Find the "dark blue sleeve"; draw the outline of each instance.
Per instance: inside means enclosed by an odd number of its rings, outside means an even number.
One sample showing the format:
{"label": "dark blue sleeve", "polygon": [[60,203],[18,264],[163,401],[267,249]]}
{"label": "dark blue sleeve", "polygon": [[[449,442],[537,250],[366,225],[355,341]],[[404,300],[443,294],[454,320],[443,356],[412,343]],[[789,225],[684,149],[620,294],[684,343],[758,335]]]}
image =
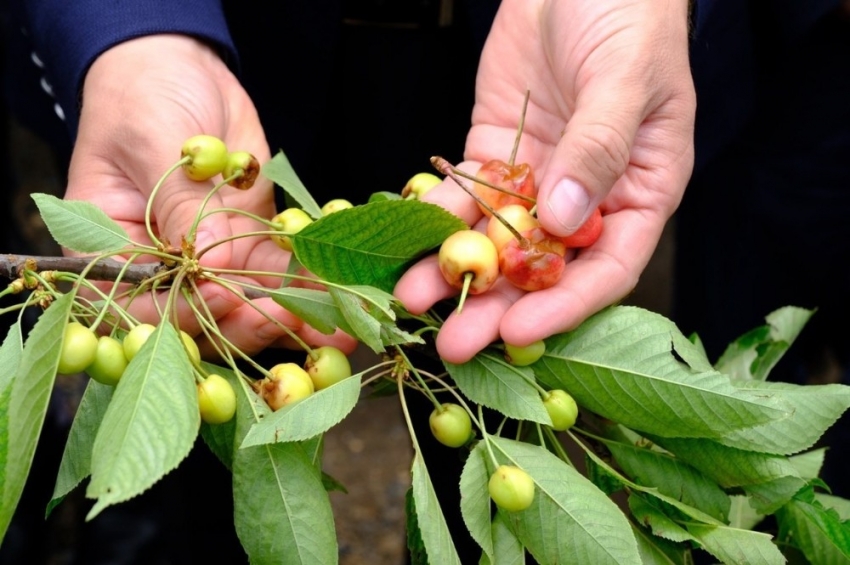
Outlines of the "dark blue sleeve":
{"label": "dark blue sleeve", "polygon": [[63,117],[72,136],[76,133],[79,115],[79,97],[86,72],[94,60],[107,49],[128,39],[160,33],[175,33],[193,36],[215,45],[230,66],[236,65],[236,53],[229,33],[220,0],[41,0],[18,0],[17,7],[22,19],[22,31],[31,43],[36,62],[41,67],[44,79],[56,101],[56,113]]}

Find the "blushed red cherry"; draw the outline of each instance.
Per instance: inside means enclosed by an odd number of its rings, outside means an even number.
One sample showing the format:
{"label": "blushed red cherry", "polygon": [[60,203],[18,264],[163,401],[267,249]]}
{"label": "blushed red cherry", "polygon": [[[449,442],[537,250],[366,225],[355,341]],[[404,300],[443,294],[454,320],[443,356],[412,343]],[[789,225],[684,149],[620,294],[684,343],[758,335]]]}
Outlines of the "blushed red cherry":
{"label": "blushed red cherry", "polygon": [[499,275],[499,265],[498,254],[492,241],[485,235],[474,230],[461,230],[450,235],[441,245],[438,256],[438,262],[441,273],[447,282],[454,288],[463,289],[467,278],[469,279],[468,290],[469,294],[480,294],[490,289],[496,281]]}
{"label": "blushed red cherry", "polygon": [[603,230],[603,221],[600,209],[596,208],[589,218],[581,225],[577,231],[570,235],[560,238],[567,248],[579,248],[588,247],[598,240]]}
{"label": "blushed red cherry", "polygon": [[[540,226],[538,219],[532,215],[526,207],[518,204],[511,204],[496,210],[497,214],[510,224],[516,231],[523,232]],[[491,216],[487,226],[487,235],[493,242],[497,250],[501,250],[508,242],[517,238],[504,224],[497,216]]]}
{"label": "blushed red cherry", "polygon": [[541,228],[535,228],[522,233],[523,240],[514,239],[506,244],[499,253],[499,268],[503,276],[515,286],[527,291],[541,290],[553,286],[560,279],[565,267],[565,258],[566,248],[561,240],[553,236]]}
{"label": "blushed red cherry", "polygon": [[[495,210],[511,204],[518,204],[530,210],[534,204],[533,199],[536,195],[536,188],[534,182],[534,175],[530,165],[524,163],[512,165],[501,160],[495,159],[483,164],[475,176],[508,192],[503,192],[487,186],[479,182],[475,182],[474,189],[476,194]],[[490,211],[479,204],[481,211],[488,217],[492,215]],[[517,197],[516,194],[528,197],[530,200]]]}

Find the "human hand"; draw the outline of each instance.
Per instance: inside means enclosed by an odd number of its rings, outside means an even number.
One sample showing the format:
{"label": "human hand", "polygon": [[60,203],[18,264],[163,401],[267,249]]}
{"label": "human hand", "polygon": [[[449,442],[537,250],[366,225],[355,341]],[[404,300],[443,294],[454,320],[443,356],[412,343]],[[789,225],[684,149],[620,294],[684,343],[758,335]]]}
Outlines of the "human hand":
{"label": "human hand", "polygon": [[[262,164],[271,156],[256,110],[247,93],[212,48],[188,36],[154,35],[127,41],[103,53],[92,65],[85,79],[79,131],[71,160],[66,199],[92,201],[125,228],[133,241],[151,244],[144,221],[147,199],[161,175],[180,158],[180,147],[187,138],[200,133],[218,136],[232,149],[252,152]],[[253,301],[274,318],[273,322],[238,297],[214,283],[200,282],[200,291],[223,335],[248,354],[272,345],[294,346],[281,323],[312,345],[330,344],[350,353],[357,343],[341,332],[328,337],[314,330],[266,297]],[[214,184],[192,181],[181,174],[170,175],[153,202],[153,228],[159,238],[178,246],[190,228],[202,201]],[[290,255],[280,249],[266,236],[239,238],[211,248],[200,260],[205,267],[285,273]],[[273,185],[262,178],[246,192],[225,186],[207,203],[207,210],[225,207],[243,210],[267,219],[275,215]],[[269,229],[263,225],[242,215],[216,214],[203,219],[198,228],[195,246],[198,250],[236,234]],[[134,300],[129,310],[139,321],[156,323],[159,317],[152,298]],[[189,307],[179,308],[181,329],[195,336],[202,330]],[[278,287],[281,279],[259,275],[249,281],[269,287]],[[201,338],[199,344],[206,355],[213,351],[212,345]]]}
{"label": "human hand", "polygon": [[[536,210],[543,227],[557,236],[574,232],[599,205],[605,214],[602,238],[570,259],[559,282],[549,289],[526,293],[501,280],[489,292],[468,298],[461,315],[452,313],[437,336],[437,351],[449,362],[464,362],[497,338],[519,346],[577,327],[586,317],[624,297],[635,287],[658,242],[664,226],[679,203],[692,170],[695,99],[688,58],[687,1],[621,2],[503,0],[482,54],[477,77],[475,105],[462,169],[474,175],[481,163],[494,158],[507,159],[514,140],[525,93],[531,94],[517,161],[530,163],[540,182]],[[422,313],[439,300],[457,293],[441,277],[433,256],[412,267],[396,286],[396,294],[411,312]],[[448,179],[428,193],[424,199],[441,205],[474,226],[482,218],[475,201]]]}

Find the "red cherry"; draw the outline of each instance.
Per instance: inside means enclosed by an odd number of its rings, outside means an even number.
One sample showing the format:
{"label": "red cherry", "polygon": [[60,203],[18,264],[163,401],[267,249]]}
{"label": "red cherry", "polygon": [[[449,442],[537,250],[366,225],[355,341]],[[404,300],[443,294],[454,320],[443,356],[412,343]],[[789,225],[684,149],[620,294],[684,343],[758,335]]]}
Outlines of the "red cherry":
{"label": "red cherry", "polygon": [[588,247],[597,241],[601,234],[603,227],[602,215],[598,207],[596,208],[589,218],[579,227],[577,231],[570,235],[562,237],[561,239],[567,248],[579,248]]}
{"label": "red cherry", "polygon": [[541,290],[553,286],[560,278],[565,267],[565,258],[566,248],[560,239],[553,236],[541,228],[534,228],[522,233],[524,239],[520,241],[516,239],[508,242],[499,253],[499,267],[502,275],[515,286],[527,291]]}
{"label": "red cherry", "polygon": [[[476,194],[494,209],[497,210],[511,204],[518,204],[530,210],[534,204],[533,199],[536,195],[536,188],[534,184],[534,175],[530,165],[524,163],[516,165],[511,165],[500,160],[494,159],[483,164],[479,170],[476,176],[485,181],[504,190],[530,198],[531,200],[520,198],[515,195],[500,191],[476,182],[474,187]],[[491,216],[491,212],[479,204],[479,207],[486,216]]]}

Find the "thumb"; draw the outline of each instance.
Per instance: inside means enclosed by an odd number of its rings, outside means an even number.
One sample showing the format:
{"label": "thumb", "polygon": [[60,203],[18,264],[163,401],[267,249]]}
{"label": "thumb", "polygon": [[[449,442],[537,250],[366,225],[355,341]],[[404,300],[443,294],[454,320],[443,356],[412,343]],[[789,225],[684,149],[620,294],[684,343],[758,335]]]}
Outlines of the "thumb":
{"label": "thumb", "polygon": [[586,90],[579,95],[575,112],[568,122],[563,135],[558,143],[541,180],[538,197],[538,217],[544,229],[558,236],[569,235],[579,228],[608,194],[614,184],[625,172],[629,161],[631,148],[644,112],[643,106],[636,100],[623,100],[624,84],[620,81],[613,85],[606,81],[590,91]]}

